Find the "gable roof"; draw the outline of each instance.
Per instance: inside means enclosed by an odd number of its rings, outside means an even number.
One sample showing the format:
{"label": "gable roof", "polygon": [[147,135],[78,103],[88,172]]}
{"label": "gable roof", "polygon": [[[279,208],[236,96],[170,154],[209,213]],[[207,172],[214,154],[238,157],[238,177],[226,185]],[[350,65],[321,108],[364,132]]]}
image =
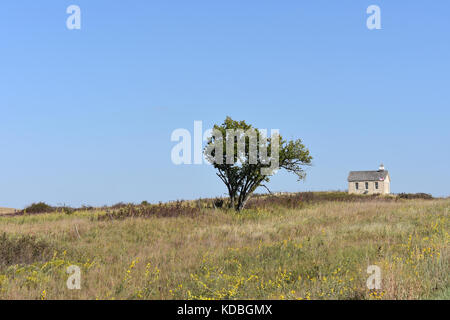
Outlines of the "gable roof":
{"label": "gable roof", "polygon": [[349,173],[348,180],[349,182],[366,181],[384,181],[389,174],[388,171],[384,170],[380,170],[378,171],[352,171]]}

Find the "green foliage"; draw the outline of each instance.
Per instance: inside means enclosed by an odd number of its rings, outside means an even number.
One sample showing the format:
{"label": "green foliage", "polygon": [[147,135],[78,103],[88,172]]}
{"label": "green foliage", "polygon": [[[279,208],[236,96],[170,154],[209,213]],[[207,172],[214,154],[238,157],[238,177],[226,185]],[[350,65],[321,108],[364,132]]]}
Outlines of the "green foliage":
{"label": "green foliage", "polygon": [[[21,212],[18,214],[38,214],[47,213],[58,212],[69,215],[73,214],[76,210],[72,208],[64,205],[65,206],[59,207],[53,207],[43,202],[38,202],[40,203],[34,203],[26,208]],[[82,207],[85,208],[87,207]]]}
{"label": "green foliage", "polygon": [[43,202],[38,202],[40,203],[34,203],[23,210],[27,213],[47,213],[55,211],[56,210],[52,207]]}
{"label": "green foliage", "polygon": [[61,208],[61,212],[65,214],[70,215],[74,213],[75,211],[74,209],[66,206],[65,206]]}

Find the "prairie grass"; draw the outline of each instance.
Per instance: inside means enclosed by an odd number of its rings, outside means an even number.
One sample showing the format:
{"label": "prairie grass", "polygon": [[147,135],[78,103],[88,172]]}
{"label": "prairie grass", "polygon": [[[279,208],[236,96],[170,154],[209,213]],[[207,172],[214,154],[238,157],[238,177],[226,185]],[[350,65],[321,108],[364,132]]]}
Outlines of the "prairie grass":
{"label": "prairie grass", "polygon": [[12,214],[17,210],[10,208],[6,208],[0,207],[0,215],[7,214]]}
{"label": "prairie grass", "polygon": [[[139,209],[124,205],[116,209],[78,210],[69,215],[58,212],[43,214],[0,217],[0,234],[6,233],[2,241],[17,250],[17,243],[26,243],[25,252],[33,252],[36,244],[46,252],[42,255],[27,253],[27,259],[11,258],[0,267],[0,299],[449,299],[449,255],[450,199],[395,199],[366,197],[349,201],[339,199],[322,199],[318,201],[274,200],[256,199],[247,210],[237,213],[223,209],[216,210],[194,203],[191,207],[178,204],[178,214],[166,214],[166,209]],[[382,286],[380,290],[369,290],[366,285],[368,265],[378,265],[382,271]],[[81,290],[68,290],[66,268],[74,264],[81,268]]]}

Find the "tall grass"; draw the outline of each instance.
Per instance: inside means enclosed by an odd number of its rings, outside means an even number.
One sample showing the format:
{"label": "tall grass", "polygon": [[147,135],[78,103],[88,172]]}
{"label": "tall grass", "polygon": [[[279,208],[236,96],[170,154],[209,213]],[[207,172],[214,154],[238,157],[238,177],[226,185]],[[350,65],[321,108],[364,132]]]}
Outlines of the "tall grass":
{"label": "tall grass", "polygon": [[[308,201],[289,198],[256,197],[254,203],[241,213],[225,210],[215,210],[196,202],[161,205],[126,206],[115,209],[76,211],[70,216],[58,212],[28,216],[0,217],[0,233],[5,232],[9,246],[31,235],[33,240],[27,244],[42,243],[51,252],[42,257],[11,261],[0,266],[0,299],[255,299],[428,299],[441,298],[448,294],[450,199],[425,200],[421,199],[354,198],[350,201],[317,194]],[[82,290],[68,290],[65,285],[67,279],[66,268],[74,263],[82,269]],[[368,265],[378,265],[382,271],[382,289],[374,291],[366,288]],[[157,214],[158,210],[179,214]]]}

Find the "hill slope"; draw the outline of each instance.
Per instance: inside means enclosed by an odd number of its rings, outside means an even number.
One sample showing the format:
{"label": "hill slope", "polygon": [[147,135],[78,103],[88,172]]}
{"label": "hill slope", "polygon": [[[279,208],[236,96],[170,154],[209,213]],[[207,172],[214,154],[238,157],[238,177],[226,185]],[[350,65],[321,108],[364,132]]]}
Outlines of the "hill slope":
{"label": "hill slope", "polygon": [[[0,217],[0,258],[0,298],[5,299],[113,299],[264,299],[434,299],[448,295],[449,283],[450,199],[422,200],[384,200],[370,199],[366,201],[331,201],[287,206],[274,202],[267,202],[238,214],[225,210],[197,209],[193,215],[185,216],[181,214],[168,217],[127,218],[128,209],[123,209],[124,214],[116,215],[99,210],[75,212],[69,215],[61,213],[11,217]],[[64,288],[67,278],[66,269],[69,265],[80,265],[82,277],[82,289],[71,291]],[[382,290],[369,290],[366,285],[368,265],[380,266],[382,274]]]}
{"label": "hill slope", "polygon": [[4,214],[8,214],[13,213],[17,210],[10,208],[6,208],[0,207],[0,215]]}

